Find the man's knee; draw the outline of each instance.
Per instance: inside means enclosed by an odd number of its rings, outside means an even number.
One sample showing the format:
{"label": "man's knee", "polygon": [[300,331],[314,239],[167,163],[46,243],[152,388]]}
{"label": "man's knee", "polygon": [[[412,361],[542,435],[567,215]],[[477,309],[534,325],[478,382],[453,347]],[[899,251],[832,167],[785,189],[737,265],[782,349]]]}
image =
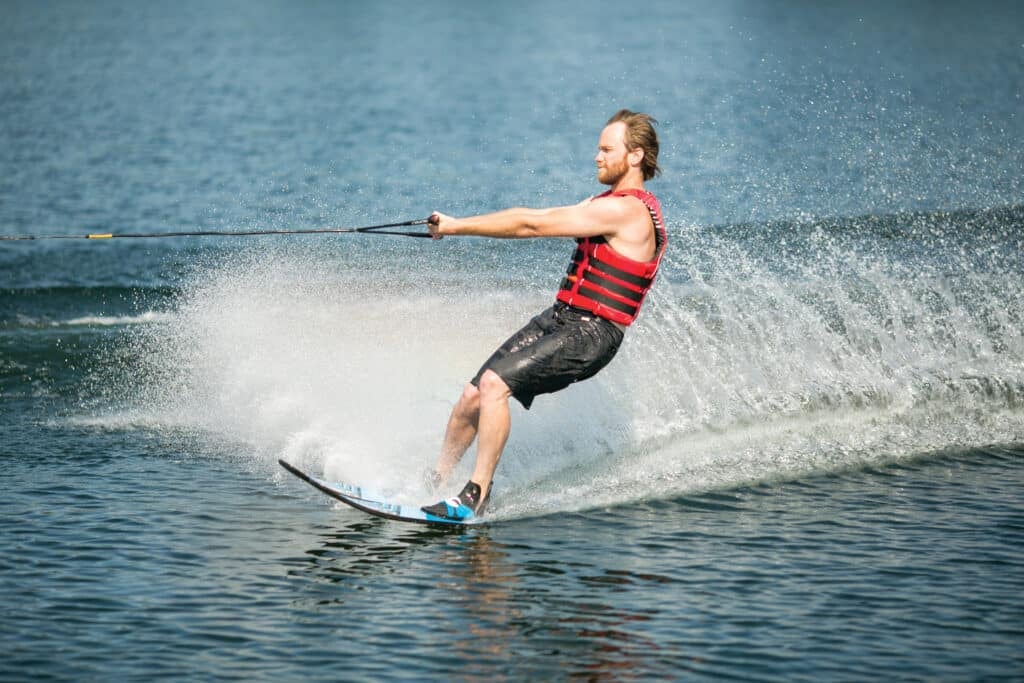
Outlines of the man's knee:
{"label": "man's knee", "polygon": [[506,398],[511,395],[511,390],[500,376],[493,371],[488,369],[481,376],[479,382],[479,392],[482,397],[486,399],[495,399]]}
{"label": "man's knee", "polygon": [[457,405],[457,409],[464,414],[472,414],[479,411],[480,390],[471,383],[467,383],[464,388]]}

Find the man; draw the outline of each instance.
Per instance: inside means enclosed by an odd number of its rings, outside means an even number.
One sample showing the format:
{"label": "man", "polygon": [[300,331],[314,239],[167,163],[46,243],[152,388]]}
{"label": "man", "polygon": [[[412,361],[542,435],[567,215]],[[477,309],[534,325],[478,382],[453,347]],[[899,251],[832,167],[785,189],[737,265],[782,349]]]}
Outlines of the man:
{"label": "man", "polygon": [[594,375],[612,359],[621,343],[625,327],[632,323],[654,278],[666,245],[666,234],[658,200],[642,184],[661,172],[656,161],[659,147],[651,116],[622,109],[609,120],[599,137],[596,161],[598,180],[612,189],[577,205],[545,209],[514,208],[490,214],[458,219],[436,212],[430,217],[429,230],[437,240],[445,236],[468,235],[499,238],[574,237],[578,246],[554,304],[506,341],[485,363],[466,387],[450,415],[440,456],[433,478],[436,485],[445,482],[474,439],[478,439],[476,464],[471,478],[458,496],[423,508],[428,514],[447,519],[468,520],[481,514],[490,492],[493,475],[510,432],[509,397],[514,397],[528,410],[536,394],[554,392]]}

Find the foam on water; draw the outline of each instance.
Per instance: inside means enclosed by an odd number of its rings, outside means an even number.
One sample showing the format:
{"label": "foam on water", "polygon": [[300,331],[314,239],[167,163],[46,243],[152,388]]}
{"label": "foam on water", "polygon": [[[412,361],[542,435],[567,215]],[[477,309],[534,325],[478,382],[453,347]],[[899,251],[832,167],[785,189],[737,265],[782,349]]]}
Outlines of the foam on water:
{"label": "foam on water", "polygon": [[78,317],[65,320],[50,322],[51,327],[79,327],[98,326],[102,327],[113,326],[143,325],[152,323],[169,321],[169,316],[165,313],[154,311],[148,311],[135,315],[114,316],[100,315],[91,315]]}
{"label": "foam on water", "polygon": [[[595,379],[539,400],[529,414],[514,406],[513,433],[497,476],[503,496],[497,514],[524,515],[612,504],[907,458],[950,447],[1019,442],[1024,436],[1024,297],[1012,232],[988,258],[963,239],[956,218],[932,223],[926,243],[913,245],[912,219],[896,219],[897,238],[876,239],[857,226],[789,226],[780,239],[769,225],[756,237],[729,230],[674,226],[674,250],[640,323],[631,330],[618,359]],[[118,361],[122,370],[119,420],[225,439],[268,460],[282,457],[318,473],[394,490],[412,503],[424,497],[419,475],[436,457],[449,409],[465,381],[500,341],[550,300],[550,292],[495,286],[473,270],[399,275],[345,262],[343,254],[266,250],[196,270],[171,310],[132,331]]]}

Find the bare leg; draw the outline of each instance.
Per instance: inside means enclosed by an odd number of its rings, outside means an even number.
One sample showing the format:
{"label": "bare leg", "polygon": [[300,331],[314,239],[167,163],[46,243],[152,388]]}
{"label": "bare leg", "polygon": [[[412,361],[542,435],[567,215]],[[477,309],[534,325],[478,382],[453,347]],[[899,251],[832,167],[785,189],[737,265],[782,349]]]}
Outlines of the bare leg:
{"label": "bare leg", "polygon": [[441,478],[442,482],[446,482],[454,468],[460,461],[466,451],[472,443],[477,434],[480,416],[480,391],[473,385],[467,382],[462,395],[453,409],[446,429],[444,442],[437,465],[437,471]]}
{"label": "bare leg", "polygon": [[476,461],[472,481],[481,486],[481,500],[486,499],[497,466],[510,433],[511,423],[508,400],[511,396],[511,390],[501,378],[491,370],[487,370],[481,377],[477,403],[477,421],[479,436]]}

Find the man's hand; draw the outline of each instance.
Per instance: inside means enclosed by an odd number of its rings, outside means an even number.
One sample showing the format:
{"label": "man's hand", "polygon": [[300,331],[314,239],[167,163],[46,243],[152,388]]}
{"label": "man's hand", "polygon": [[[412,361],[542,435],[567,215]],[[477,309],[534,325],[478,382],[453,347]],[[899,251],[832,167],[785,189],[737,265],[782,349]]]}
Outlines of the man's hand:
{"label": "man's hand", "polygon": [[429,232],[434,240],[438,240],[442,239],[444,235],[442,231],[444,224],[454,220],[453,218],[436,211],[431,214],[427,224]]}

